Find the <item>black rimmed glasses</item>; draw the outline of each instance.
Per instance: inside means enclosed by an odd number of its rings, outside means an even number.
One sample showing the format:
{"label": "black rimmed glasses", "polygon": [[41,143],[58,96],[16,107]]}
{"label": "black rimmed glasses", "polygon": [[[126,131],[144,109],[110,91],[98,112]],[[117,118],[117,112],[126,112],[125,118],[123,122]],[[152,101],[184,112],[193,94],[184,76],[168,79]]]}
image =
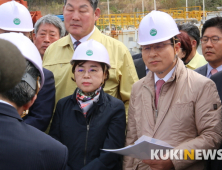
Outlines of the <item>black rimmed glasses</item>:
{"label": "black rimmed glasses", "polygon": [[204,36],[202,37],[201,38],[201,42],[202,44],[206,44],[210,38],[211,43],[215,44],[222,38],[218,36],[206,37],[208,36]]}

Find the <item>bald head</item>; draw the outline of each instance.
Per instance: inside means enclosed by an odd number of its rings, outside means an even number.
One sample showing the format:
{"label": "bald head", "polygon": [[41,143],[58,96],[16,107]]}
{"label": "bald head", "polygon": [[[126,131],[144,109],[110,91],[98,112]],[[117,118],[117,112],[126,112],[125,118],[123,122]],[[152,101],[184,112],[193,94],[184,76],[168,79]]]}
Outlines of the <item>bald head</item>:
{"label": "bald head", "polygon": [[26,61],[24,57],[21,53],[16,46],[6,40],[0,39],[0,93],[9,90],[15,86],[16,84],[20,82],[25,70],[26,66]]}

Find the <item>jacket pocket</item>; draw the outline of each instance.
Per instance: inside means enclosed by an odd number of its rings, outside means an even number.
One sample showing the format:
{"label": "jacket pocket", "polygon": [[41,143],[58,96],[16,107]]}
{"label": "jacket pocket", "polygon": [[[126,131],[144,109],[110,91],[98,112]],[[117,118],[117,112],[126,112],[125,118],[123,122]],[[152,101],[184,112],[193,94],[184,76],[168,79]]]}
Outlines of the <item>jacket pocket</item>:
{"label": "jacket pocket", "polygon": [[171,137],[176,140],[177,143],[180,143],[193,138],[197,136],[197,131],[195,119],[195,110],[193,102],[188,102],[190,103],[182,103],[173,105],[169,111],[170,115],[171,113],[170,119],[171,125],[170,127],[172,131],[172,135]]}

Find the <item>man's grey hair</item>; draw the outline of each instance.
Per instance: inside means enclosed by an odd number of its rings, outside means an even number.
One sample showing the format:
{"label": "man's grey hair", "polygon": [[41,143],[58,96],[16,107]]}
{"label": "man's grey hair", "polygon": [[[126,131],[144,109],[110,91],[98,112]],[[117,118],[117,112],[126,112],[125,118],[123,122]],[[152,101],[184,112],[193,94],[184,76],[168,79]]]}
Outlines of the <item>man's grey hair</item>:
{"label": "man's grey hair", "polygon": [[61,19],[56,16],[49,14],[47,15],[46,15],[40,18],[35,24],[34,29],[34,33],[37,34],[40,26],[42,24],[51,24],[55,26],[55,27],[59,29],[60,38],[64,36],[66,31],[65,28],[64,24],[61,20]]}
{"label": "man's grey hair", "polygon": [[197,44],[196,48],[197,46],[198,48],[200,41],[200,31],[197,26],[193,24],[187,23],[188,24],[183,24],[178,26],[179,30],[181,31],[185,31],[188,35],[196,40]]}
{"label": "man's grey hair", "polygon": [[[34,96],[35,96],[36,92],[36,90],[32,89],[32,88],[28,83],[24,81],[20,81],[14,88],[5,92],[0,93],[0,96],[16,104],[17,107],[20,107],[24,105],[30,101],[31,101]],[[30,62],[28,61],[26,61],[26,68],[25,73],[27,73],[36,81],[37,81],[37,77],[40,76],[39,70]]]}
{"label": "man's grey hair", "polygon": [[[90,2],[91,6],[93,9],[95,11],[98,5],[98,1],[100,0],[87,0]],[[66,5],[67,1],[68,0],[64,0],[64,4]]]}

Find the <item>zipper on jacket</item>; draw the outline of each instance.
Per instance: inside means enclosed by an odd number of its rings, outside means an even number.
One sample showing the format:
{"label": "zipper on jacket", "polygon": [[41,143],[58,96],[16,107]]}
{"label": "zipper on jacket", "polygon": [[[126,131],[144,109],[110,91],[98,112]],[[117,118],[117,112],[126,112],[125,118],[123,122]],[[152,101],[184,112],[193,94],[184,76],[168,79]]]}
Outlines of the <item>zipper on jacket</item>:
{"label": "zipper on jacket", "polygon": [[87,128],[86,139],[85,148],[84,161],[84,167],[86,164],[86,160],[87,150],[88,136],[89,131],[90,127],[90,123],[93,116],[93,113],[90,118],[90,119],[88,124],[86,119]]}
{"label": "zipper on jacket", "polygon": [[[158,116],[158,105],[157,108],[153,99],[153,104],[155,109],[154,110],[155,114],[154,112],[154,121],[156,124],[156,120]],[[152,95],[152,93],[149,88],[145,85],[146,89],[147,88],[151,95]],[[160,95],[161,94],[163,86],[162,87],[160,91]],[[158,99],[158,104],[159,102],[159,97]]]}
{"label": "zipper on jacket", "polygon": [[86,138],[85,149],[84,162],[84,167],[86,164],[86,159],[87,147],[88,137],[89,127],[90,129],[89,124],[87,124],[87,129]]}

